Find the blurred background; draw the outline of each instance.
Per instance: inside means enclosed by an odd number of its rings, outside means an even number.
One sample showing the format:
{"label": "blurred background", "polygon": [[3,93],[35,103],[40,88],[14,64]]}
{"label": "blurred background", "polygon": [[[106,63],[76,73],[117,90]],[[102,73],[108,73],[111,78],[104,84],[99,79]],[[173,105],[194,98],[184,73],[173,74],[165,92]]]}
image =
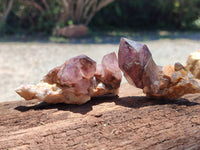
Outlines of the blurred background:
{"label": "blurred background", "polygon": [[100,63],[103,55],[113,51],[117,53],[120,40],[121,37],[126,37],[147,44],[152,53],[156,63],[160,65],[173,64],[178,61],[184,64],[191,52],[196,51],[200,49],[200,0],[108,0],[0,0],[0,86],[0,101],[17,100],[22,99],[15,94],[14,89],[24,83],[38,83],[47,72],[54,67],[61,64],[66,60],[74,56],[85,54]]}
{"label": "blurred background", "polygon": [[89,29],[89,33],[96,32],[127,31],[156,30],[198,30],[200,27],[200,0],[166,0],[168,1],[160,0],[111,0],[42,0],[0,0],[0,28],[1,34],[7,35],[11,35],[15,34],[20,35],[33,35],[37,34],[49,36],[56,34],[56,31],[64,27],[72,25],[79,25],[81,24],[85,26]]}

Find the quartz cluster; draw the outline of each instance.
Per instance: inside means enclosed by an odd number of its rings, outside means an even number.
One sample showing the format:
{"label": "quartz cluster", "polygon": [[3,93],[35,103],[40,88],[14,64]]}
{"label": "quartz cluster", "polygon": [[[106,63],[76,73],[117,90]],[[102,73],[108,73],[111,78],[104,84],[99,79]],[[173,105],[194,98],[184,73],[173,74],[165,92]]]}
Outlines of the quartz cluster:
{"label": "quartz cluster", "polygon": [[168,98],[177,99],[185,94],[194,93],[200,93],[200,80],[194,78],[191,72],[197,77],[200,78],[200,72],[198,68],[200,68],[200,52],[191,55],[188,59],[186,67],[179,63],[175,63],[174,66],[169,65],[165,66],[158,66],[154,61],[151,53],[146,45],[125,38],[121,38],[118,55],[118,60],[115,52],[105,55],[103,58],[101,64],[97,64],[94,60],[85,55],[81,55],[67,60],[64,64],[53,69],[43,78],[39,84],[35,85],[25,84],[16,89],[16,91],[19,95],[27,100],[36,99],[50,103],[84,104],[92,98],[90,97],[95,97],[109,94],[110,95],[118,95],[120,85],[122,77],[121,70],[129,83],[139,88],[143,89],[143,91],[148,97],[161,98]]}
{"label": "quartz cluster", "polygon": [[189,70],[188,72],[183,65],[176,62],[174,66],[168,65],[163,67],[156,65],[148,48],[145,44],[143,44],[124,38],[122,38],[120,42],[119,51],[118,56],[119,66],[128,82],[133,85],[139,88],[143,89],[143,91],[148,97],[163,98],[168,98],[177,99],[185,94],[192,93],[196,93],[200,92],[200,84],[199,80],[195,79]]}
{"label": "quartz cluster", "polygon": [[81,104],[85,103],[93,97],[110,94],[113,95],[117,95],[119,90],[120,84],[122,77],[121,72],[118,66],[118,62],[116,54],[114,52],[103,56],[102,63],[97,65],[95,61],[85,55],[81,55],[67,60],[64,64],[53,69],[43,78],[39,84],[35,85],[29,85],[25,84],[16,89],[16,91],[19,95],[27,100],[38,99],[41,101],[44,101],[48,103],[56,103]]}

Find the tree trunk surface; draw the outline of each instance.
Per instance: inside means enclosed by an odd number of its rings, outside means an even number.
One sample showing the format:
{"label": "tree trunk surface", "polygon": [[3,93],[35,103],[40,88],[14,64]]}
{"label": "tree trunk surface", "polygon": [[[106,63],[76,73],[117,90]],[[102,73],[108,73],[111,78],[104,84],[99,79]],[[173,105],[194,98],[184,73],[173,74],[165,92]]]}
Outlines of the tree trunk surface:
{"label": "tree trunk surface", "polygon": [[40,103],[36,100],[30,101],[17,101],[0,103],[0,149],[65,149],[135,149],[186,149],[195,150],[200,149],[200,94],[187,95],[177,100],[166,100],[162,99],[158,100],[145,97],[142,91],[125,83],[121,85],[119,97],[108,97],[94,98],[86,104],[82,105],[54,104]]}

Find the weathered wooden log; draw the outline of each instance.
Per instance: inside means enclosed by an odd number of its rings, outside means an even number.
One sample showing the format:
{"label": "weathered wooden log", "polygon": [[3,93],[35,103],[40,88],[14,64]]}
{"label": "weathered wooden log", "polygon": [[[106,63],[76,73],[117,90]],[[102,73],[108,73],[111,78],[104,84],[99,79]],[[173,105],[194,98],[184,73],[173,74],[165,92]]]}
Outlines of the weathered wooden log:
{"label": "weathered wooden log", "polygon": [[65,104],[56,104],[38,103],[38,100],[28,101],[17,101],[0,103],[0,149],[200,149],[200,94],[187,95],[177,100],[159,100],[145,97],[141,90],[127,84],[122,84],[119,93],[119,97],[108,97],[94,98],[86,104],[80,106]]}

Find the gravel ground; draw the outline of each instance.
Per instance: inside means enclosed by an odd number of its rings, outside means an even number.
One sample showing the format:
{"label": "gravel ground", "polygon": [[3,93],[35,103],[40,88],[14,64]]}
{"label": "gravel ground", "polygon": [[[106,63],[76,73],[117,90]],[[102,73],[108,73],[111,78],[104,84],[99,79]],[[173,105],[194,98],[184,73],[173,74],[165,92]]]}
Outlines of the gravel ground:
{"label": "gravel ground", "polygon": [[[95,60],[99,63],[104,55],[108,53],[113,51],[117,52],[119,44],[64,44],[48,43],[30,42],[26,43],[20,42],[1,42],[0,45],[0,86],[0,102],[6,101],[19,100],[23,99],[14,92],[15,88],[24,83],[38,83],[47,72],[54,67],[61,64],[71,57],[76,56],[81,54],[85,54]],[[148,41],[144,41],[143,43],[147,44],[152,53],[154,60],[155,58],[156,63],[160,65],[173,64],[178,61],[185,64],[186,60],[190,53],[199,50],[200,48],[199,40],[194,40],[184,39],[178,38],[180,39],[168,39]],[[126,82],[124,78],[122,82]]]}

